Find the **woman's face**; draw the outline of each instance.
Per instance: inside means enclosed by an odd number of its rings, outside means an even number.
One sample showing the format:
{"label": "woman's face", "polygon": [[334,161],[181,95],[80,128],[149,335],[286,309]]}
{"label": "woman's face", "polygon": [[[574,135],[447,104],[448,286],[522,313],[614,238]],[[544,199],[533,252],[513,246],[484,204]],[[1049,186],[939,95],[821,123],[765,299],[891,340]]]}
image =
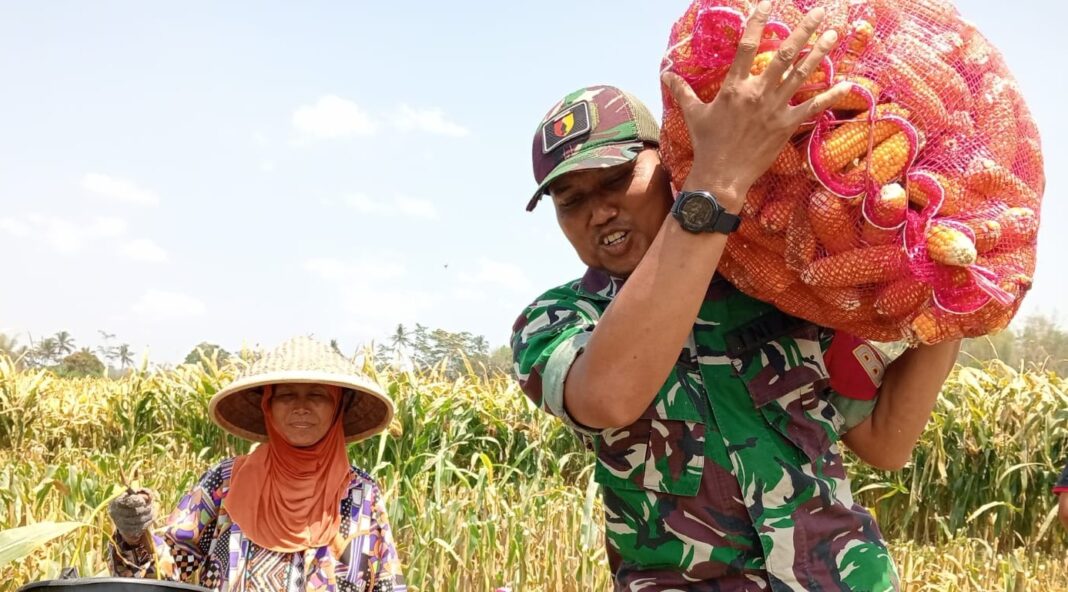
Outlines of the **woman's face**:
{"label": "woman's face", "polygon": [[297,447],[307,447],[315,444],[323,438],[331,427],[335,416],[336,406],[329,387],[321,384],[283,384],[275,386],[269,403],[271,413],[276,427],[290,444]]}

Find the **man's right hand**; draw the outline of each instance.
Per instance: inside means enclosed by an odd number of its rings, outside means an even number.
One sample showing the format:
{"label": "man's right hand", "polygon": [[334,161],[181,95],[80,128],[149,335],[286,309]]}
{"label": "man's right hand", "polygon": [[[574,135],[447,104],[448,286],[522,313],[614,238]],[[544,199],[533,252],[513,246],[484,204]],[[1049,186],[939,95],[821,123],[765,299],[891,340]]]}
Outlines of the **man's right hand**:
{"label": "man's right hand", "polygon": [[850,91],[848,84],[840,84],[796,106],[790,104],[791,98],[815,70],[837,40],[835,31],[826,31],[817,41],[811,52],[798,63],[798,57],[817,30],[825,15],[823,8],[814,8],[782,44],[763,73],[752,76],[751,71],[772,5],[766,0],[759,3],[748,20],[735,57],[720,91],[712,102],[704,104],[681,76],[668,72],[663,74],[662,80],[681,110],[690,133],[694,154],[693,170],[682,189],[712,191],[731,212],[739,210],[749,188],[771,165],[786,143],[803,122],[812,120]]}
{"label": "man's right hand", "polygon": [[111,501],[108,508],[111,517],[119,533],[126,543],[134,545],[140,543],[146,531],[156,516],[153,492],[149,490],[142,489],[137,491],[129,490]]}

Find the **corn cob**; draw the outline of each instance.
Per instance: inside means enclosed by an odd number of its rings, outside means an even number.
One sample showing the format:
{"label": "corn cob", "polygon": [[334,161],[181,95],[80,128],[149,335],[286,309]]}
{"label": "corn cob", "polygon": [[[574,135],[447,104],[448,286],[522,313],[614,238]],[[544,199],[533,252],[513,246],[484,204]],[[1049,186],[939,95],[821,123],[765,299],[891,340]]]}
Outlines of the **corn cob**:
{"label": "corn cob", "polygon": [[808,220],[817,239],[827,253],[832,255],[847,251],[857,246],[855,235],[855,229],[858,222],[858,217],[855,199],[851,201],[841,198],[821,189],[812,193],[808,202]]}
{"label": "corn cob", "polygon": [[852,72],[858,59],[867,49],[875,34],[875,27],[868,19],[859,19],[850,24],[842,46],[844,50],[842,56],[837,63],[838,72],[847,73]]}
{"label": "corn cob", "polygon": [[788,226],[793,216],[794,206],[795,201],[785,196],[781,196],[772,199],[767,202],[761,210],[759,216],[759,222],[766,232],[773,234],[782,234]]}
{"label": "corn cob", "polygon": [[900,131],[894,122],[878,121],[879,116],[896,115],[908,118],[909,112],[895,103],[889,103],[876,107],[876,121],[872,123],[866,114],[842,124],[827,135],[819,149],[821,162],[829,172],[838,172],[850,165],[856,163],[867,154],[869,146],[869,133],[874,147]]}
{"label": "corn cob", "polygon": [[855,180],[865,175],[870,175],[870,179],[878,185],[885,185],[899,178],[904,173],[912,158],[914,153],[908,136],[902,132],[898,132],[876,146],[869,157],[847,171],[847,178]]}
{"label": "corn cob", "polygon": [[997,221],[1002,230],[1001,240],[1003,244],[1016,246],[1029,245],[1037,238],[1038,226],[1038,220],[1034,211],[1029,208],[1016,207],[1007,209],[999,215]]}
{"label": "corn cob", "polygon": [[743,217],[737,231],[738,235],[750,243],[759,245],[772,252],[781,255],[787,250],[787,243],[784,237],[776,235],[766,232],[758,222],[751,218],[747,218]]}
{"label": "corn cob", "polygon": [[931,260],[945,265],[956,266],[966,266],[975,263],[977,256],[976,245],[970,237],[959,229],[949,225],[936,223],[931,225],[927,232],[926,239],[927,252]]}
{"label": "corn cob", "polygon": [[966,187],[984,197],[992,197],[997,198],[1012,206],[1035,208],[1039,205],[1039,196],[1025,183],[1010,170],[994,161],[986,158],[976,158],[969,165],[968,169],[965,173],[965,183]]}
{"label": "corn cob", "polygon": [[874,305],[877,314],[888,319],[902,319],[914,313],[929,300],[931,293],[931,287],[929,283],[913,278],[905,278],[892,283],[884,287],[879,293]]}
{"label": "corn cob", "polygon": [[887,55],[887,66],[884,74],[887,78],[880,80],[886,83],[891,83],[896,95],[903,104],[908,106],[914,117],[927,132],[931,133],[944,127],[948,119],[948,113],[946,107],[939,96],[916,70],[902,58],[892,53]]}
{"label": "corn cob", "polygon": [[962,65],[969,71],[983,73],[993,65],[995,53],[994,49],[980,32],[973,27],[968,27],[964,36],[964,42],[961,52]]}
{"label": "corn cob", "polygon": [[986,72],[976,95],[976,111],[983,114],[976,122],[978,130],[995,160],[999,162],[1011,162],[1015,154],[1017,137],[1016,106],[1019,101],[1019,96],[1015,83],[992,72]]}
{"label": "corn cob", "polygon": [[800,152],[793,143],[787,142],[784,147],[770,167],[769,172],[780,175],[801,175],[804,171],[803,159]]}
{"label": "corn cob", "polygon": [[[938,212],[942,215],[954,215],[960,213],[965,205],[969,203],[965,196],[965,190],[955,178],[936,173],[924,171],[925,173],[935,180],[941,187],[943,191],[943,200]],[[909,182],[907,188],[908,200],[922,209],[928,206],[930,201],[935,196],[929,195],[922,183],[915,183]]]}
{"label": "corn cob", "polygon": [[964,334],[959,325],[949,320],[936,317],[933,311],[925,310],[915,317],[910,324],[913,344],[920,343],[929,345],[948,340],[962,338]]}
{"label": "corn cob", "polygon": [[914,71],[923,73],[928,85],[941,99],[942,104],[948,109],[969,111],[973,106],[973,98],[966,82],[959,72],[942,58],[929,44],[910,34],[900,32],[891,36],[887,42],[888,50],[896,55],[907,55],[911,66]]}
{"label": "corn cob", "polygon": [[832,306],[839,310],[849,312],[858,310],[862,305],[864,301],[864,291],[856,287],[826,287],[816,291],[817,297],[823,302]]}
{"label": "corn cob", "polygon": [[1002,235],[1002,230],[1001,225],[996,219],[982,218],[970,220],[965,222],[971,229],[975,235],[975,245],[976,249],[979,254],[985,253],[995,248]]}
{"label": "corn cob", "polygon": [[784,256],[788,268],[795,273],[799,273],[809,266],[816,258],[818,247],[816,239],[809,222],[803,201],[795,201],[792,220],[786,232],[786,240],[787,246]]}
{"label": "corn cob", "polygon": [[745,202],[742,207],[743,221],[749,217],[756,216],[763,207],[768,198],[768,183],[766,175],[752,185],[747,193]]}
{"label": "corn cob", "polygon": [[897,183],[891,183],[882,186],[879,195],[875,198],[865,202],[865,212],[872,222],[882,227],[895,227],[904,222],[908,204],[908,198],[904,187]]}
{"label": "corn cob", "polygon": [[779,294],[796,282],[797,276],[787,269],[781,255],[774,253],[756,244],[741,240],[729,240],[725,251],[728,257],[737,261],[745,260],[747,273],[751,284],[761,292],[771,294]]}
{"label": "corn cob", "polygon": [[900,228],[885,228],[876,226],[867,220],[863,220],[860,232],[860,239],[866,245],[871,246],[878,245],[901,244],[901,232]]}
{"label": "corn cob", "polygon": [[[863,96],[855,92],[850,92],[831,105],[830,109],[845,111],[858,111],[867,110],[870,106]],[[869,78],[861,76],[847,77],[839,75],[834,78],[835,83],[850,82],[866,90],[877,100],[882,90],[877,83]],[[806,101],[825,91],[821,90],[811,90],[798,93],[795,97],[798,103]]]}
{"label": "corn cob", "polygon": [[1037,137],[1022,137],[1017,144],[1017,148],[1013,163],[1013,170],[1018,171],[1021,178],[1029,188],[1038,194],[1043,194],[1045,186],[1044,170],[1044,161],[1040,143]]}
{"label": "corn cob", "polygon": [[900,245],[881,245],[858,248],[817,260],[801,273],[801,280],[808,285],[816,287],[847,287],[883,283],[900,278],[907,272],[907,261],[904,251]]}

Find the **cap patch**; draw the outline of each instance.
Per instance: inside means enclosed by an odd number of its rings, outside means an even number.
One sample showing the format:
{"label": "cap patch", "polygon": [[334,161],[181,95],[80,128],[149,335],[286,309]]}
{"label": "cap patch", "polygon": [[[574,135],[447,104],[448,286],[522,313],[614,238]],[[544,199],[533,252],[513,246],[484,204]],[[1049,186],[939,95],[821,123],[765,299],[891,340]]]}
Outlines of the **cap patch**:
{"label": "cap patch", "polygon": [[589,106],[587,101],[579,101],[545,123],[542,128],[543,153],[549,153],[564,143],[589,133],[591,129]]}

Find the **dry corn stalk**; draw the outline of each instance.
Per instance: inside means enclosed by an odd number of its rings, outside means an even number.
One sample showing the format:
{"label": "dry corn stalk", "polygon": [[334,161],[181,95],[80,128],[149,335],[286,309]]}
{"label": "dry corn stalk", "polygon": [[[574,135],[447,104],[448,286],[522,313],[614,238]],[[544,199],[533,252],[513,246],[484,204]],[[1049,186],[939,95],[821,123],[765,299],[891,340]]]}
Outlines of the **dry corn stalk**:
{"label": "dry corn stalk", "polygon": [[931,260],[945,265],[963,267],[975,263],[977,258],[977,250],[974,241],[966,234],[956,227],[942,223],[936,223],[931,225],[927,232],[926,239],[927,252]]}
{"label": "dry corn stalk", "polygon": [[816,287],[848,287],[884,283],[900,278],[907,272],[907,260],[902,248],[897,244],[861,247],[817,260],[801,273],[801,280],[806,284]]}

